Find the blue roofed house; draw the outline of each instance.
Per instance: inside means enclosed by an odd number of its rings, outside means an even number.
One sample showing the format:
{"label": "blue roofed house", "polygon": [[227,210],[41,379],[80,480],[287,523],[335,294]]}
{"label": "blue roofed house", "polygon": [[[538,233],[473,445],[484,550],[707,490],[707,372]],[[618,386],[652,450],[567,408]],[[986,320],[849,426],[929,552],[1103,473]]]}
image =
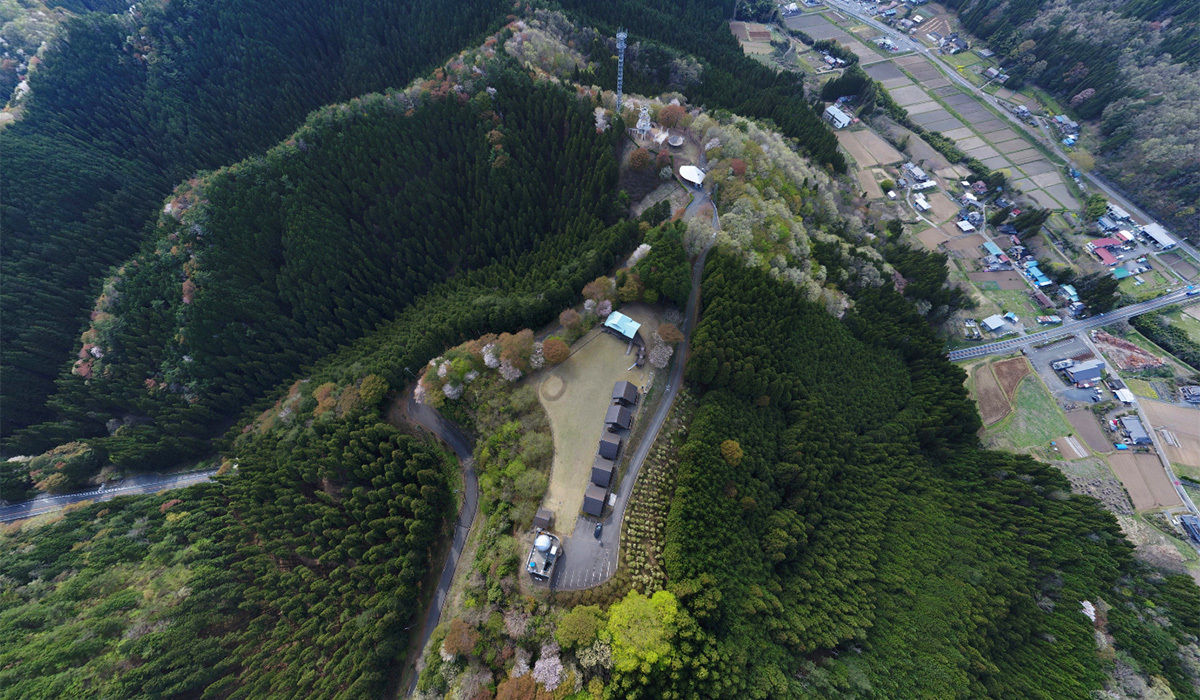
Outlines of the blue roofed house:
{"label": "blue roofed house", "polygon": [[1060,289],[1067,297],[1072,302],[1077,302],[1080,300],[1077,292],[1073,285],[1061,285]]}
{"label": "blue roofed house", "polygon": [[606,319],[604,323],[605,329],[614,334],[630,340],[634,340],[637,334],[641,324],[619,312],[613,311]]}

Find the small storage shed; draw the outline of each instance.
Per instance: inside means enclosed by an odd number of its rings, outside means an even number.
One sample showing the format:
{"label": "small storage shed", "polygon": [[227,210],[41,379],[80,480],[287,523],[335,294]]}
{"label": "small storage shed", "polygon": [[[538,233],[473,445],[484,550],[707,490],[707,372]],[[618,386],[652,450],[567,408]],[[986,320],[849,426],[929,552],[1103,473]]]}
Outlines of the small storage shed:
{"label": "small storage shed", "polygon": [[600,456],[610,460],[616,460],[620,451],[622,439],[614,435],[604,434],[600,439],[598,449],[598,453]]}
{"label": "small storage shed", "polygon": [[615,432],[618,430],[629,430],[632,424],[632,415],[631,411],[623,406],[613,405],[609,407],[605,420],[606,429],[610,432]]}
{"label": "small storage shed", "polygon": [[607,493],[606,488],[594,484],[590,484],[585,491],[582,509],[584,513],[589,515],[598,516],[602,514]]}
{"label": "small storage shed", "polygon": [[597,455],[592,466],[591,477],[591,482],[596,485],[607,488],[611,483],[615,468],[615,464],[613,461]]}
{"label": "small storage shed", "polygon": [[554,516],[553,512],[544,508],[539,508],[534,517],[533,522],[534,527],[548,530],[552,528]]}
{"label": "small storage shed", "polygon": [[619,381],[615,383],[612,395],[612,404],[630,407],[636,405],[639,395],[638,387],[631,382],[625,381]]}

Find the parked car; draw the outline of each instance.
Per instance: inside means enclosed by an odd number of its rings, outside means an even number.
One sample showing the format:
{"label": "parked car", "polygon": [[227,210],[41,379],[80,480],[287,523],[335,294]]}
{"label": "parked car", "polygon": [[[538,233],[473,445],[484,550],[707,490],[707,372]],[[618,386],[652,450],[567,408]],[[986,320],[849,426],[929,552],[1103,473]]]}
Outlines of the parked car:
{"label": "parked car", "polygon": [[594,532],[594,536],[596,539],[600,539],[602,534],[603,524],[598,522],[595,527]]}

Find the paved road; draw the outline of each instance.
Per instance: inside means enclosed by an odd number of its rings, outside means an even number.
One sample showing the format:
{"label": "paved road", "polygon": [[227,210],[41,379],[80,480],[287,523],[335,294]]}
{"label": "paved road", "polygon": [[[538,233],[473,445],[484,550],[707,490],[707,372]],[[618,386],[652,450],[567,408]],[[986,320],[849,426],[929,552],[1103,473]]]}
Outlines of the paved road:
{"label": "paved road", "polygon": [[[465,544],[477,513],[478,486],[473,459],[473,444],[455,424],[447,420],[435,409],[415,401],[410,392],[406,400],[406,410],[410,419],[442,440],[455,452],[463,468],[464,500],[456,525],[450,551],[422,625],[419,649],[423,651],[433,631],[437,626]],[[419,668],[413,672],[407,695],[414,693],[419,674]]]}
{"label": "paved road", "polygon": [[0,507],[0,522],[10,522],[28,518],[58,510],[68,505],[85,501],[107,501],[119,496],[154,493],[175,488],[180,488],[209,480],[216,474],[216,469],[163,476],[152,474],[134,476],[97,489],[55,496],[44,496],[26,502]]}
{"label": "paved road", "polygon": [[1060,336],[1074,334],[1100,327],[1119,320],[1123,320],[1167,306],[1184,302],[1189,299],[1186,295],[1186,289],[1180,289],[1160,297],[1112,311],[1102,315],[1077,321],[1068,322],[1048,330],[1024,336],[978,346],[956,350],[948,353],[949,359],[955,361],[997,354],[1010,353],[1043,341]]}
{"label": "paved road", "polygon": [[[616,503],[605,518],[579,515],[572,532],[563,542],[564,556],[560,559],[552,585],[554,589],[573,590],[589,588],[602,584],[615,573],[618,561],[621,527],[630,495],[640,470],[665,420],[683,382],[683,374],[688,354],[690,335],[696,324],[702,275],[706,258],[713,241],[709,241],[693,265],[691,291],[686,308],[682,331],[685,336],[668,379],[664,396],[654,414],[648,418],[648,428],[640,441],[616,490]],[[708,195],[700,191],[689,209],[695,216],[701,206],[708,201]],[[602,522],[604,526],[601,539],[594,538],[595,522]],[[720,227],[714,206],[713,227]]]}

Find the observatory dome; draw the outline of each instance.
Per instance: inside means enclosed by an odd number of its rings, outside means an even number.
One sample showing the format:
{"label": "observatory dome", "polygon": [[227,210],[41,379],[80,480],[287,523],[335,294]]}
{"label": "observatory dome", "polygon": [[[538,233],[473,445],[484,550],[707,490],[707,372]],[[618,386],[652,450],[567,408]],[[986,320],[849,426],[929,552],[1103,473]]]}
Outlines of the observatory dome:
{"label": "observatory dome", "polygon": [[548,535],[542,534],[535,539],[535,548],[540,552],[548,552],[551,546],[551,540]]}

